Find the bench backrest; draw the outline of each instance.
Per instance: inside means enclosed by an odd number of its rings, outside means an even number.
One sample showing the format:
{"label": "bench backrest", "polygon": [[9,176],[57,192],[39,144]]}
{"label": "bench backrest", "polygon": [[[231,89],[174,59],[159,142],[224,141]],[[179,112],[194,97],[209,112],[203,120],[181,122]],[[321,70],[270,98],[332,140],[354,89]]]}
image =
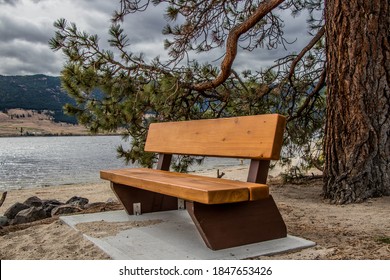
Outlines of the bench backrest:
{"label": "bench backrest", "polygon": [[265,160],[275,160],[279,159],[283,138],[283,133],[285,128],[286,120],[284,116],[276,114],[270,114],[266,115],[262,115],[238,117],[214,119],[176,122],[154,123],[150,125],[145,147],[145,151],[166,154],[178,154],[222,157],[243,158]]}

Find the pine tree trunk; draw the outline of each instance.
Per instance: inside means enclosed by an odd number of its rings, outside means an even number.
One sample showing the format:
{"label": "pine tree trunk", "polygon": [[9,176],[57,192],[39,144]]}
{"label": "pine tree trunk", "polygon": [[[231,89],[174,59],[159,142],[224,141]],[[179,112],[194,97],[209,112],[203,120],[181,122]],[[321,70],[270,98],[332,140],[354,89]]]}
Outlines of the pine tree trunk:
{"label": "pine tree trunk", "polygon": [[390,47],[389,43],[390,17],[389,0],[375,0],[371,1],[361,0],[348,1],[338,0],[328,0],[325,7],[327,48],[327,120],[326,124],[325,149],[326,160],[324,171],[324,197],[335,203],[346,203],[359,202],[367,198],[385,195],[390,195],[390,108]]}

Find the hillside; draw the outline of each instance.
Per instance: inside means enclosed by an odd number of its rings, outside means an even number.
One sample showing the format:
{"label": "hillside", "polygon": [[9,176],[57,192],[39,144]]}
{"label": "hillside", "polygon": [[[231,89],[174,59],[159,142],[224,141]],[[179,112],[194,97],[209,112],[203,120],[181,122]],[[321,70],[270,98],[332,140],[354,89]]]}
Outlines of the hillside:
{"label": "hillside", "polygon": [[84,127],[80,125],[53,121],[53,117],[46,112],[48,111],[40,111],[40,112],[32,110],[16,109],[10,109],[5,113],[0,111],[0,137],[19,136],[37,136],[58,135],[62,136],[67,135],[88,135],[89,131]]}
{"label": "hillside", "polygon": [[43,75],[21,76],[4,76],[0,75],[0,111],[5,112],[9,109],[18,108],[28,110],[34,110],[40,112],[44,110],[50,111],[54,121],[56,122],[77,123],[76,118],[65,115],[62,108],[67,103],[74,104],[74,100],[69,97],[66,92],[61,89],[60,81],[60,77],[52,77]]}

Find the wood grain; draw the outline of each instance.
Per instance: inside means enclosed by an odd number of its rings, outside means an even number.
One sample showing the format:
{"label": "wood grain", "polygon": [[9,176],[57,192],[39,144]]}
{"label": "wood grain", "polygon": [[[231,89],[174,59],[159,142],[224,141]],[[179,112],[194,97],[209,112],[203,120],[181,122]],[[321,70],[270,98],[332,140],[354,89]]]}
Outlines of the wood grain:
{"label": "wood grain", "polygon": [[140,168],[133,169],[124,169],[101,171],[100,175],[102,179],[105,179],[117,184],[125,185],[163,194],[180,198],[189,201],[194,201],[207,204],[215,204],[239,202],[251,200],[257,200],[269,197],[269,189],[267,185],[214,178],[202,176],[157,170]]}
{"label": "wood grain", "polygon": [[202,155],[206,156],[231,157],[271,160],[275,160],[279,159],[285,125],[285,117],[277,114],[250,116],[203,120],[176,122],[158,123],[154,123],[150,125],[149,131],[144,151],[171,154]]}

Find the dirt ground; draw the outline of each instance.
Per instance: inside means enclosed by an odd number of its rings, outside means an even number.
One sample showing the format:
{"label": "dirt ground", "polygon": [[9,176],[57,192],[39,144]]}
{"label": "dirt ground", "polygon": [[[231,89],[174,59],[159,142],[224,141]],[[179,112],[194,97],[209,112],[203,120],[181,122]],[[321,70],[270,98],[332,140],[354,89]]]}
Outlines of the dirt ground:
{"label": "dirt ground", "polygon": [[324,259],[329,260],[350,259],[390,259],[390,197],[384,197],[372,199],[363,203],[350,205],[334,205],[324,202],[321,197],[322,181],[318,180],[298,184],[276,185],[272,186],[272,192],[287,226],[289,234],[317,242],[317,246],[300,251],[268,257],[268,259]]}
{"label": "dirt ground", "polygon": [[[262,259],[292,259],[296,260],[317,259],[327,260],[340,259],[390,259],[390,197],[372,199],[363,203],[350,205],[332,205],[323,201],[321,197],[321,180],[308,180],[300,184],[290,184],[272,183],[270,187],[271,193],[279,207],[288,229],[288,234],[311,240],[318,244],[314,247],[289,253],[258,257]],[[11,228],[4,228],[0,230],[0,259],[90,259],[110,259],[106,254],[82,237],[82,235],[56,219],[50,219],[23,226]],[[64,201],[74,195],[86,197],[92,202],[104,201],[114,196],[106,182],[100,184],[82,185],[10,191],[4,204],[0,209],[0,213],[4,212],[7,207],[17,201],[22,202],[30,196],[36,195],[41,198],[51,198]],[[97,209],[101,211],[105,209]]]}

